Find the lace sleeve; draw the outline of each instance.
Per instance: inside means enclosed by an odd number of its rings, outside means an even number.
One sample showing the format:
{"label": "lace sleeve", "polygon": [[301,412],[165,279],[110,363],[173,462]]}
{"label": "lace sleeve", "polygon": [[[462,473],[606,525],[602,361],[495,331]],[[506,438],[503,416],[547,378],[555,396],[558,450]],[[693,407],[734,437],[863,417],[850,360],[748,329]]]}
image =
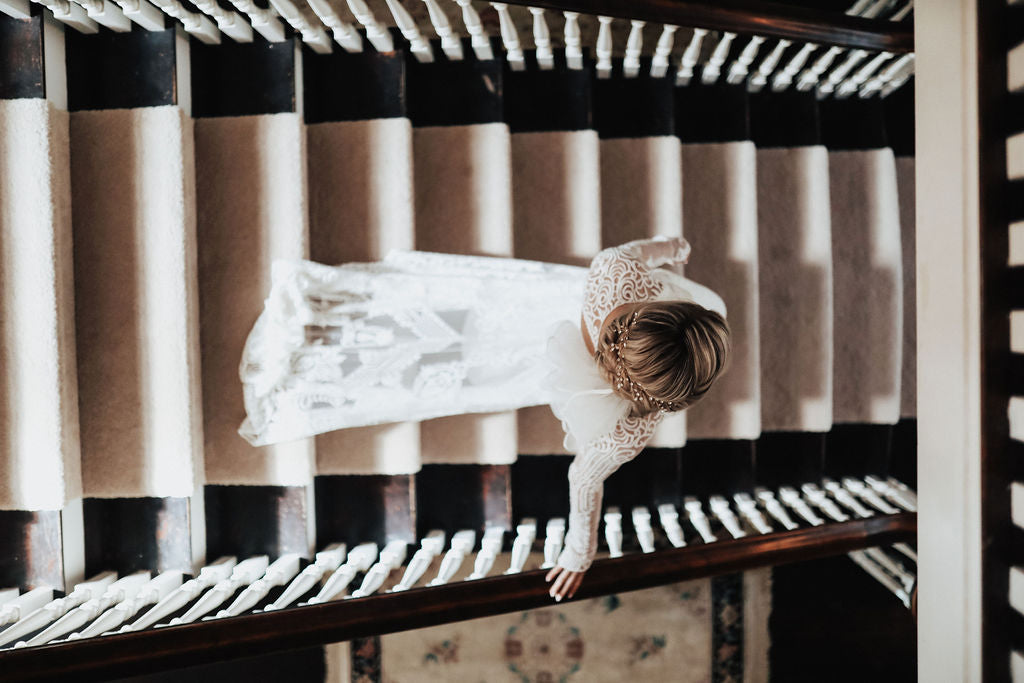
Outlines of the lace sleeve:
{"label": "lace sleeve", "polygon": [[656,300],[663,286],[651,276],[652,269],[668,264],[685,263],[690,253],[690,245],[682,238],[659,238],[638,240],[616,247],[603,250],[592,261],[587,279],[584,297],[583,318],[587,333],[592,342],[596,345],[601,326],[611,311],[623,304]]}
{"label": "lace sleeve", "polygon": [[661,418],[661,412],[640,418],[626,417],[620,420],[613,431],[584,445],[570,466],[568,476],[570,495],[569,527],[565,539],[565,546],[558,559],[558,565],[572,571],[584,571],[589,568],[597,548],[597,532],[599,524],[604,480],[626,462],[630,461],[643,449]]}

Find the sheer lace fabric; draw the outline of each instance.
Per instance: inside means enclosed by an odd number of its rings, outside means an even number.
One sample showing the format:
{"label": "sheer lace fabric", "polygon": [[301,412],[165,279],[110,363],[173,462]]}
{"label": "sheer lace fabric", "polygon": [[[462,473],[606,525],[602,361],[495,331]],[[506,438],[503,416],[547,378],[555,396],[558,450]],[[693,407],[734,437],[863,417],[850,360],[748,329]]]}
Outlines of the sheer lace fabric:
{"label": "sheer lace fabric", "polygon": [[579,315],[586,269],[520,260],[395,251],[382,262],[331,267],[304,261],[283,261],[274,263],[272,291],[247,341],[240,367],[247,417],[239,432],[253,445],[264,445],[349,427],[507,409],[548,403],[546,345],[552,326]]}
{"label": "sheer lace fabric", "polygon": [[[580,334],[571,335],[564,325],[556,331],[549,350],[559,369],[554,375],[552,409],[562,421],[568,450],[577,453],[569,469],[570,509],[568,531],[557,565],[573,571],[586,571],[596,552],[604,481],[624,463],[635,458],[650,438],[662,417],[660,412],[639,418],[629,416],[632,404],[613,392],[587,351]],[[662,300],[697,300],[692,291],[697,291],[703,300],[698,302],[707,307],[718,306],[721,300],[711,292],[671,271],[655,271],[660,266],[686,263],[691,248],[684,239],[657,239],[637,241],[603,251],[593,260],[586,282],[582,320],[591,341],[596,348],[602,325],[612,311],[623,304]]]}
{"label": "sheer lace fabric", "polygon": [[595,553],[604,479],[643,449],[662,416],[630,417],[632,404],[611,391],[584,343],[579,320],[594,343],[608,314],[622,304],[658,300],[690,300],[726,314],[720,298],[708,289],[662,267],[685,263],[691,250],[685,240],[656,238],[601,251],[588,269],[522,260],[397,251],[378,263],[329,266],[303,261],[274,263],[272,292],[246,343],[240,368],[248,417],[238,431],[255,446],[275,443],[343,428],[477,412],[490,412],[548,403],[565,428],[567,449],[576,454],[569,471],[570,505],[569,528],[558,564],[568,570],[587,570]]}

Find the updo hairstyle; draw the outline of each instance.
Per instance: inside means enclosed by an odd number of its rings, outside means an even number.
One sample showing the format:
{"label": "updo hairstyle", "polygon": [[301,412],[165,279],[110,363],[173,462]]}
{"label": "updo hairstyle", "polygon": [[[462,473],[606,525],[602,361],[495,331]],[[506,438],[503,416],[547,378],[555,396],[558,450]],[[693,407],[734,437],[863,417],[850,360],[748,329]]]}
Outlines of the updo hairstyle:
{"label": "updo hairstyle", "polygon": [[641,416],[657,412],[672,412],[682,410],[699,401],[727,366],[730,349],[730,331],[727,323],[721,315],[692,302],[666,301],[639,304],[633,309],[609,321],[601,330],[595,356],[602,373],[618,394],[634,403],[633,416]]}

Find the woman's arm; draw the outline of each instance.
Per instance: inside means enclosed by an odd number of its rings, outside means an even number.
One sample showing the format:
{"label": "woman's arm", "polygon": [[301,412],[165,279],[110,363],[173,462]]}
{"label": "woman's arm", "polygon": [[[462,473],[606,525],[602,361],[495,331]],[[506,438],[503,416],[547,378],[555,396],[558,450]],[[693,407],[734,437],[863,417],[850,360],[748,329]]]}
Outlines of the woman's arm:
{"label": "woman's arm", "polygon": [[629,242],[618,248],[627,256],[643,263],[650,269],[657,268],[664,265],[685,264],[689,258],[691,247],[683,237],[674,237],[658,236],[650,239],[637,240]]}
{"label": "woman's arm", "polygon": [[558,559],[557,566],[548,573],[546,580],[557,579],[549,592],[558,601],[567,596],[572,597],[585,571],[589,568],[597,549],[597,533],[600,520],[604,481],[624,463],[634,458],[643,449],[661,418],[660,412],[640,418],[622,418],[612,432],[586,444],[576,456],[569,468],[570,509],[569,524],[564,547]]}
{"label": "woman's arm", "polygon": [[682,238],[657,237],[651,239],[637,240],[601,251],[592,261],[585,286],[583,312],[583,325],[589,347],[596,342],[603,324],[613,309],[625,304],[654,301],[662,290],[662,286],[652,276],[652,270],[664,265],[685,263],[689,257],[690,245]]}

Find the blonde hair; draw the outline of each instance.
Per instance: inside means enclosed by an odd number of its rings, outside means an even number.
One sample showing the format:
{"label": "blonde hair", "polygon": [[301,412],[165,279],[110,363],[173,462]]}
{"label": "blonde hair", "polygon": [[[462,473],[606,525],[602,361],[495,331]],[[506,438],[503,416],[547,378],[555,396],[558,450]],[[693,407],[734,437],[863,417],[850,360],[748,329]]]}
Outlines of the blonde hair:
{"label": "blonde hair", "polygon": [[730,333],[728,325],[722,316],[695,303],[678,301],[645,303],[609,321],[602,329],[598,341],[595,357],[603,374],[619,394],[634,403],[633,415],[640,416],[659,411],[670,412],[684,409],[700,400],[727,366],[730,350]]}

